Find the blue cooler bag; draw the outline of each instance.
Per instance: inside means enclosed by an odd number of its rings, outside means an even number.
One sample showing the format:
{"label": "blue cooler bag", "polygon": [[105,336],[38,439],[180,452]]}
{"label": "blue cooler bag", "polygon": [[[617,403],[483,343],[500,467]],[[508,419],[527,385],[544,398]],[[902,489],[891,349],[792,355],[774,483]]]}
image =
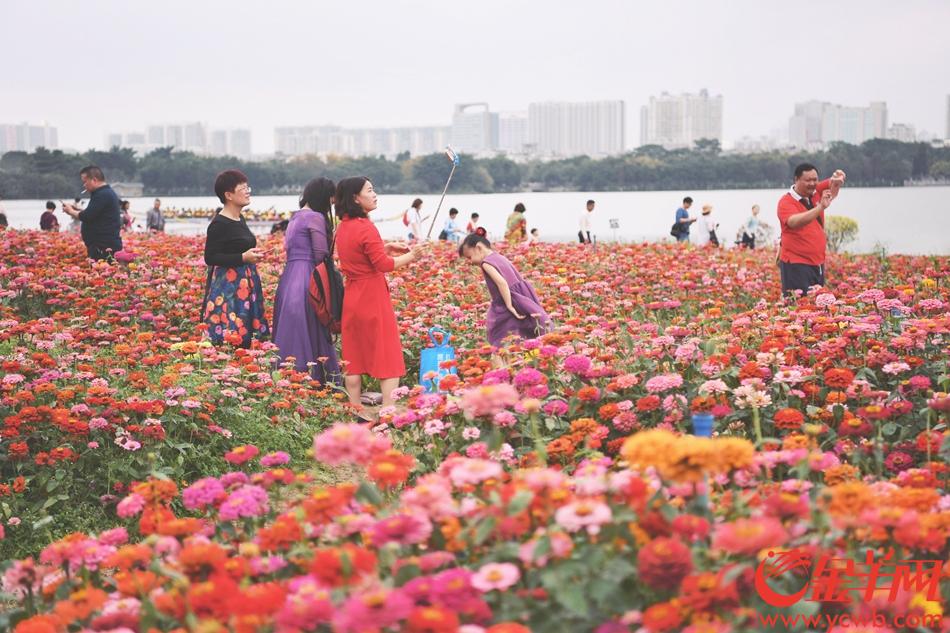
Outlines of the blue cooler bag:
{"label": "blue cooler bag", "polygon": [[[434,393],[438,391],[438,385],[441,379],[450,374],[457,374],[456,367],[445,369],[440,367],[441,363],[455,359],[455,349],[448,345],[452,335],[440,327],[431,327],[428,332],[432,346],[422,349],[421,356],[419,378],[419,384],[424,386],[427,392]],[[435,333],[441,333],[443,337],[441,345],[435,339]],[[427,374],[436,373],[435,378],[426,379]]]}

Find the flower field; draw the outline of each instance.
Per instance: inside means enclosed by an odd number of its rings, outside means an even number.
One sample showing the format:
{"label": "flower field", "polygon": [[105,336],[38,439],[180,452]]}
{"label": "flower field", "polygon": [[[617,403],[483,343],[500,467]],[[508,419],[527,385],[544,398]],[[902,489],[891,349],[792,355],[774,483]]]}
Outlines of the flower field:
{"label": "flower field", "polygon": [[[543,338],[502,349],[507,368],[493,368],[482,323],[488,296],[478,271],[438,244],[419,262],[389,277],[410,369],[399,402],[373,429],[355,424],[339,393],[311,385],[300,373],[278,366],[269,344],[238,351],[207,346],[195,321],[204,280],[200,238],[132,235],[126,241],[138,257],[130,266],[88,265],[77,237],[26,232],[0,232],[0,506],[3,591],[9,598],[0,629],[24,632],[102,631],[508,633],[554,631],[718,633],[771,630],[950,631],[950,548],[950,432],[950,311],[947,258],[840,256],[829,261],[830,288],[788,306],[779,300],[774,252],[696,250],[661,244],[596,246],[545,244],[505,253],[532,283],[558,327]],[[442,379],[438,395],[416,386],[420,352],[433,324],[453,332],[458,374]],[[261,265],[266,297],[272,298],[282,263]],[[713,438],[692,435],[696,413],[713,414]],[[795,553],[797,565],[782,565],[782,553]],[[799,620],[765,624],[778,614]]]}

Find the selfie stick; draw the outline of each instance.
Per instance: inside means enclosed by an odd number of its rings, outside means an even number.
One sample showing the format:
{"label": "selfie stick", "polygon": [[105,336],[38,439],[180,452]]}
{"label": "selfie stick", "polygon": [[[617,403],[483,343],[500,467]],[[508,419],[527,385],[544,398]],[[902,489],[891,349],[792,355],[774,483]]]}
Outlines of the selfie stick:
{"label": "selfie stick", "polygon": [[445,152],[448,159],[452,161],[453,165],[444,188],[438,205],[429,228],[426,239],[428,240],[431,236],[432,231],[439,213],[442,204],[452,177],[460,161],[459,155],[449,146],[447,146]]}

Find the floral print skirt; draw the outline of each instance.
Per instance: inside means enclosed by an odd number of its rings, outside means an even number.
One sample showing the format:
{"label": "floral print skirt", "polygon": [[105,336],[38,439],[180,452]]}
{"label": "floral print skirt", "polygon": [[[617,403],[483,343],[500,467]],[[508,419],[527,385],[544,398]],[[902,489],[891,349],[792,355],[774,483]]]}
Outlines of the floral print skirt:
{"label": "floral print skirt", "polygon": [[249,348],[252,338],[265,339],[271,334],[265,317],[261,282],[255,264],[245,264],[237,267],[214,267],[203,313],[203,319],[208,328],[210,339],[216,345],[226,342],[242,348]]}

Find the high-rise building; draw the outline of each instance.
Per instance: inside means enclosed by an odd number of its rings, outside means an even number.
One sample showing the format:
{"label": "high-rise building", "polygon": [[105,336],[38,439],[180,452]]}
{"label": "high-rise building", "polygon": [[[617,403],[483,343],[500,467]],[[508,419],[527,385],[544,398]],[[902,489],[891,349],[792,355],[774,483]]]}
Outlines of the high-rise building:
{"label": "high-rise building", "polygon": [[121,147],[123,144],[123,133],[110,133],[106,135],[105,144],[106,149],[110,149],[113,147]]}
{"label": "high-rise building", "polygon": [[841,142],[858,145],[871,138],[887,138],[887,107],[885,102],[871,102],[868,107],[859,107],[845,106],[812,100],[807,102],[796,104],[794,113],[789,122],[789,134],[791,146],[814,149],[833,142]]}
{"label": "high-rise building", "polygon": [[149,125],[146,130],[147,142],[150,146],[157,148],[165,145],[165,127],[162,125]]}
{"label": "high-rise building", "polygon": [[498,114],[498,138],[497,149],[505,153],[514,154],[525,153],[528,145],[528,116],[526,112],[507,112]]}
{"label": "high-rise building", "polygon": [[184,125],[184,140],[182,149],[200,154],[208,152],[208,137],[206,127],[203,123],[196,122]]}
{"label": "high-rise building", "polygon": [[625,146],[625,106],[624,101],[576,102],[575,103],[561,102],[531,103],[528,109],[528,145],[532,153],[540,156],[559,157],[583,155],[594,156],[605,156],[623,153]]}
{"label": "high-rise building", "polygon": [[915,127],[912,125],[898,123],[894,123],[887,129],[887,138],[903,142],[916,142],[917,138]]}
{"label": "high-rise building", "polygon": [[496,149],[498,143],[497,126],[497,115],[490,112],[488,103],[482,102],[478,103],[456,104],[452,122],[452,145],[457,151],[475,154],[490,152]]}
{"label": "high-rise building", "polygon": [[228,132],[225,130],[212,130],[210,134],[209,153],[214,156],[224,156],[229,154],[228,137]]}
{"label": "high-rise building", "polygon": [[392,158],[401,153],[408,152],[413,156],[440,152],[449,141],[451,128],[444,126],[394,128],[371,128],[347,129],[335,126],[275,127],[275,153],[286,156],[314,155],[375,156],[381,155]]}
{"label": "high-rise building", "polygon": [[251,144],[251,131],[248,129],[233,129],[228,131],[228,137],[229,153],[238,158],[245,159],[249,159],[252,153]]}
{"label": "high-rise building", "polygon": [[167,125],[165,128],[165,145],[180,150],[184,149],[184,128],[180,125]]}
{"label": "high-rise building", "polygon": [[664,92],[658,97],[651,96],[647,104],[641,108],[640,125],[640,145],[660,145],[668,149],[690,148],[700,139],[723,141],[723,99],[722,95],[710,96],[707,90],[703,89],[697,94],[686,93],[678,95],[671,95]]}
{"label": "high-rise building", "polygon": [[58,148],[58,137],[57,128],[50,126],[47,122],[40,125],[33,125],[25,122],[20,124],[0,124],[0,155],[7,152],[14,151],[32,152],[41,146],[51,150]]}

